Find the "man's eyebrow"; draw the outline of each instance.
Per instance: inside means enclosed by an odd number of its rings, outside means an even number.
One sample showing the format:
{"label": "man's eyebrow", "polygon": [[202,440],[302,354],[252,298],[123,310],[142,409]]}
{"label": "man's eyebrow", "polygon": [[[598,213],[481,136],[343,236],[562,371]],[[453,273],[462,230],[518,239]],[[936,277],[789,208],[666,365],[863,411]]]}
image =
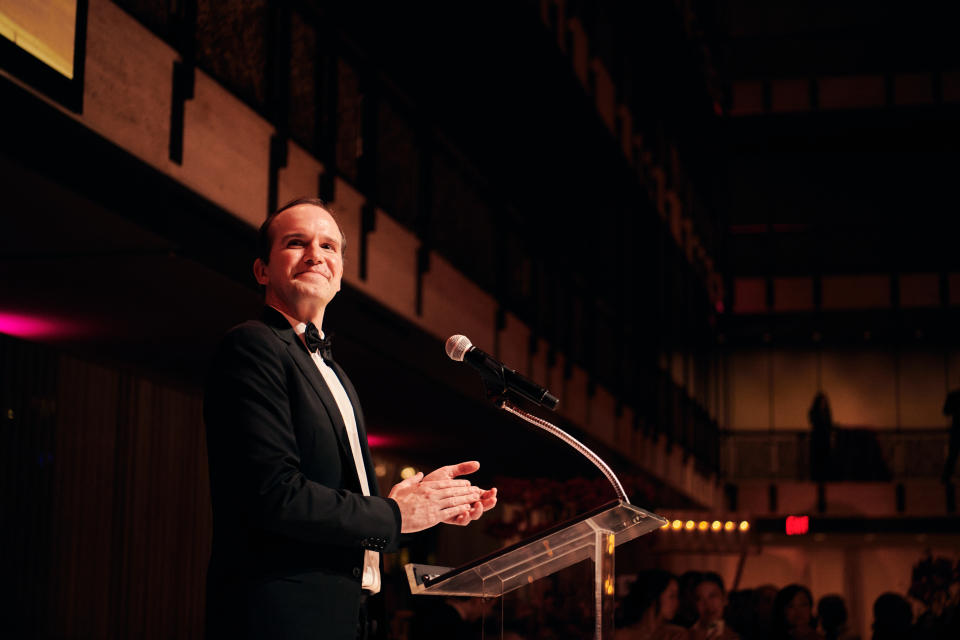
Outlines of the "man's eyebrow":
{"label": "man's eyebrow", "polygon": [[[309,237],[309,233],[302,231],[292,231],[280,237],[280,241],[284,242],[290,239]],[[332,242],[338,245],[340,244],[340,237],[332,235],[324,234],[323,235],[324,240],[328,242]]]}

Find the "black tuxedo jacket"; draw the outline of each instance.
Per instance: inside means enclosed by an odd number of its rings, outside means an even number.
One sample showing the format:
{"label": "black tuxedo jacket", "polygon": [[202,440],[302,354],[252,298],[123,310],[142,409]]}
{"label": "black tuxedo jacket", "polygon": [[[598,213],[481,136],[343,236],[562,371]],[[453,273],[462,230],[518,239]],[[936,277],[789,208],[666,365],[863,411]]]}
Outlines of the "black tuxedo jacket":
{"label": "black tuxedo jacket", "polygon": [[247,322],[228,332],[213,360],[204,399],[213,517],[213,540],[208,576],[207,637],[292,638],[356,638],[364,550],[393,551],[400,535],[400,512],[395,501],[379,497],[359,400],[350,381],[338,365],[332,364],[354,407],[371,496],[363,496],[341,413],[329,388],[303,344],[283,315],[268,307],[261,321]]}

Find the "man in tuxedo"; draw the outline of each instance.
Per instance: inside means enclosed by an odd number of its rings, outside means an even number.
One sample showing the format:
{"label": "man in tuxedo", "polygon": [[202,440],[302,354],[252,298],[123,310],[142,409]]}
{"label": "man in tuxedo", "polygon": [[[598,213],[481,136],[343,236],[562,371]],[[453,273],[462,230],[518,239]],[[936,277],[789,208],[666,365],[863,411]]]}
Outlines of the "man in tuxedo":
{"label": "man in tuxedo", "polygon": [[333,360],[321,330],[325,308],[339,290],[343,273],[344,236],[332,215],[319,200],[303,199],[290,203],[267,218],[260,230],[260,256],[254,263],[255,278],[264,287],[266,308],[261,320],[244,323],[229,332],[214,357],[204,399],[213,511],[213,541],[208,576],[207,637],[254,638],[315,638],[353,640],[365,633],[358,621],[363,597],[380,589],[380,552],[395,550],[400,534],[420,531],[442,522],[464,526],[496,503],[496,489],[483,491],[461,477],[480,468],[477,462],[465,462],[414,476],[394,486],[386,498],[379,495],[357,394],[343,370]]}

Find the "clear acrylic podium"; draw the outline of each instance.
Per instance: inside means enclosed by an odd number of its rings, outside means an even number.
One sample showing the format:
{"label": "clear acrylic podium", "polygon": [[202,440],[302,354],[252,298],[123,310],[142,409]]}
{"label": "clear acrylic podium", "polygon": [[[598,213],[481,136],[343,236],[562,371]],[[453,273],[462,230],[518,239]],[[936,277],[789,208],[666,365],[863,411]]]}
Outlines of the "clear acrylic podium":
{"label": "clear acrylic podium", "polygon": [[614,575],[614,553],[617,546],[657,529],[666,524],[667,519],[622,501],[614,501],[581,516],[458,568],[411,564],[405,566],[411,592],[415,594],[451,596],[498,597],[587,559],[594,562],[594,584],[595,640],[613,638]]}

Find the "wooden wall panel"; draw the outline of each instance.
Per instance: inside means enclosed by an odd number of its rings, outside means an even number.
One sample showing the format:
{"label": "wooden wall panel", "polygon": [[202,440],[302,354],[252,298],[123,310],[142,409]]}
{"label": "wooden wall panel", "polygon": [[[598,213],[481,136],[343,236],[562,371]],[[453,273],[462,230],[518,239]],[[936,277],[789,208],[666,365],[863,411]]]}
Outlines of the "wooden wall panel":
{"label": "wooden wall panel", "polygon": [[960,350],[954,349],[946,353],[944,366],[946,370],[947,386],[951,390],[960,388]]}
{"label": "wooden wall panel", "polygon": [[818,91],[819,99],[819,106],[824,109],[835,109],[880,107],[886,104],[886,89],[884,76],[879,75],[864,75],[860,76],[848,76],[826,77],[820,78]]}
{"label": "wooden wall panel", "polygon": [[549,344],[546,340],[538,339],[536,351],[531,359],[531,365],[529,371],[526,372],[531,379],[546,387],[556,395],[556,392],[552,386],[549,377],[548,357],[549,355]]}
{"label": "wooden wall panel", "polygon": [[890,280],[888,276],[882,275],[855,275],[853,276],[826,276],[822,279],[823,293],[822,307],[826,310],[878,309],[889,308],[891,303],[890,292]]}
{"label": "wooden wall panel", "polygon": [[356,285],[386,306],[409,320],[415,320],[416,316],[417,252],[421,244],[415,235],[382,211],[377,209],[374,231],[369,234],[367,240],[367,277],[365,281],[356,281]]}
{"label": "wooden wall panel", "polygon": [[609,446],[616,447],[616,435],[617,419],[616,412],[616,399],[606,388],[598,385],[594,395],[590,400],[588,419],[588,429],[591,434]]}
{"label": "wooden wall panel", "polygon": [[[498,349],[496,356],[508,367],[513,369],[530,378],[528,363],[530,359],[528,354],[530,335],[530,329],[515,315],[508,312],[505,317],[505,328],[499,332]],[[533,379],[541,384],[543,384],[542,380]]]}
{"label": "wooden wall panel", "polygon": [[940,286],[939,275],[934,273],[917,273],[913,274],[903,274],[899,277],[900,297],[900,305],[905,308],[924,307],[934,308],[940,306]]}
{"label": "wooden wall panel", "polygon": [[813,298],[813,279],[808,277],[782,277],[773,279],[774,292],[773,311],[779,312],[812,311],[814,307]]}
{"label": "wooden wall panel", "polygon": [[169,158],[173,66],[178,56],[167,44],[150,34],[149,30],[112,3],[104,0],[94,0],[89,3],[84,85],[84,103],[83,120],[88,126],[156,168],[169,173],[173,166]]}
{"label": "wooden wall panel", "polygon": [[733,309],[734,313],[762,313],[767,310],[766,289],[766,281],[762,278],[736,278],[734,282],[734,296]]}
{"label": "wooden wall panel", "polygon": [[185,103],[183,166],[173,165],[173,176],[200,194],[255,227],[259,227],[267,213],[268,172],[270,139],[274,131],[272,126],[203,72],[197,70],[195,76],[194,98]]}
{"label": "wooden wall panel", "polygon": [[587,393],[588,375],[582,368],[575,365],[571,367],[571,376],[565,380],[561,397],[566,401],[557,407],[560,413],[566,418],[577,424],[585,427],[588,422],[588,404],[590,400]]}
{"label": "wooden wall panel", "polygon": [[454,334],[465,335],[479,348],[489,353],[493,350],[495,329],[496,304],[492,297],[464,276],[447,261],[434,252],[430,254],[430,269],[423,277],[423,313],[420,320],[423,327],[438,337],[446,338]]}
{"label": "wooden wall panel", "polygon": [[287,202],[300,197],[317,197],[319,177],[324,169],[322,164],[296,143],[289,141],[287,145],[287,162],[285,167],[280,168],[278,172],[277,197],[277,206],[281,206]]}
{"label": "wooden wall panel", "polygon": [[894,104],[899,105],[907,105],[930,104],[934,102],[933,95],[933,78],[931,73],[915,73],[905,74],[901,73],[894,76]]}
{"label": "wooden wall panel", "polygon": [[943,354],[934,350],[902,353],[900,360],[900,423],[902,427],[937,428],[949,425],[949,418],[943,417],[942,410],[947,391],[947,381],[945,377]]}
{"label": "wooden wall panel", "polygon": [[730,429],[770,429],[769,369],[770,365],[768,353],[764,350],[748,350],[730,355]]}
{"label": "wooden wall panel", "polygon": [[780,79],[772,81],[771,92],[771,107],[774,112],[801,112],[810,110],[810,88],[809,81],[803,77],[799,79]]}
{"label": "wooden wall panel", "polygon": [[345,180],[337,178],[335,184],[335,194],[336,198],[331,204],[333,210],[339,226],[346,238],[346,252],[344,256],[344,271],[343,280],[353,285],[360,283],[360,245],[362,209],[366,199]]}
{"label": "wooden wall panel", "polygon": [[896,390],[894,356],[888,351],[872,350],[825,351],[822,361],[822,386],[829,399],[835,424],[842,427],[892,428],[896,426]]}
{"label": "wooden wall panel", "polygon": [[817,353],[808,351],[790,350],[792,351],[774,351],[773,356],[773,394],[774,402],[773,423],[774,429],[798,429],[803,430],[809,428],[808,411],[817,392]]}

